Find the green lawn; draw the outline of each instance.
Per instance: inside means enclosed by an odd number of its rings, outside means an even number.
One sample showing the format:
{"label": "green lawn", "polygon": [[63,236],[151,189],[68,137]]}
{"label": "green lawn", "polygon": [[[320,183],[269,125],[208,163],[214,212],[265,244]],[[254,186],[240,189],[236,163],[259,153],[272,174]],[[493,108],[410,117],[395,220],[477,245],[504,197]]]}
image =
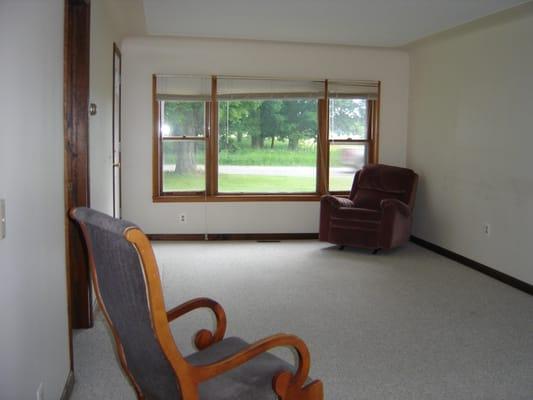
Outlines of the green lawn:
{"label": "green lawn", "polygon": [[274,149],[267,148],[261,149],[243,149],[233,152],[222,150],[219,153],[219,165],[251,165],[274,166],[290,166],[294,165],[303,166],[315,166],[317,161],[317,154],[315,148],[303,148],[293,151],[285,149],[274,148]]}
{"label": "green lawn", "polygon": [[[316,179],[313,177],[297,177],[244,175],[232,174],[221,174],[219,177],[219,191],[222,193],[239,193],[243,192],[254,193],[290,193],[315,192],[316,184]],[[202,191],[205,189],[204,176],[200,174],[180,175],[169,172],[164,174],[164,191]],[[347,175],[335,179],[332,183],[332,190],[349,190],[353,179],[352,175]]]}
{"label": "green lawn", "polygon": [[[254,149],[250,147],[239,148],[235,151],[220,150],[218,157],[218,161],[219,165],[247,165],[270,166],[315,166],[317,163],[317,155],[316,146],[301,146],[296,150],[288,150],[285,146],[277,145],[272,149],[266,147],[262,149]],[[330,152],[330,162],[332,166],[341,166],[340,156],[341,152],[338,148],[332,148]],[[174,164],[176,160],[176,155],[173,148],[168,148],[165,152],[164,160],[166,164]],[[203,165],[205,158],[204,151],[196,153],[196,161]]]}

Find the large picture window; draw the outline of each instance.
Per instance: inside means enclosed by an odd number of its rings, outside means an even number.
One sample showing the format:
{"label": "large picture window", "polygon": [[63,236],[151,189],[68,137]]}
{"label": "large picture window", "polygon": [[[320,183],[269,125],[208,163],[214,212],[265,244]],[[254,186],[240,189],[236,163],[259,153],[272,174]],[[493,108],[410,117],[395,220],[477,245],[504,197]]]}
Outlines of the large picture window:
{"label": "large picture window", "polygon": [[349,191],[355,171],[367,163],[377,161],[376,144],[377,122],[378,82],[338,82],[222,77],[154,76],[154,175],[153,201],[254,200],[316,200],[326,192],[344,193]]}
{"label": "large picture window", "polygon": [[317,194],[317,163],[319,100],[324,98],[322,82],[301,81],[269,80],[234,78],[220,78],[217,82],[218,116],[218,193],[223,194]]}

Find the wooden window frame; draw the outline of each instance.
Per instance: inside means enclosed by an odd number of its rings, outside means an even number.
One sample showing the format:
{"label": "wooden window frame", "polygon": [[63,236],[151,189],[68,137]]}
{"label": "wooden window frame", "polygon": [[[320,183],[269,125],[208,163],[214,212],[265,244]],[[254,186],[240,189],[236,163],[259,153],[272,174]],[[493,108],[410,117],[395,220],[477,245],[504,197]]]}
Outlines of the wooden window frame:
{"label": "wooden window frame", "polygon": [[160,120],[161,116],[160,103],[157,99],[157,74],[152,75],[152,99],[153,129],[152,152],[152,199],[154,203],[177,202],[224,202],[303,201],[318,201],[325,194],[348,195],[350,191],[328,191],[330,142],[340,143],[345,142],[351,144],[360,142],[367,144],[368,157],[367,164],[378,163],[379,129],[379,118],[381,83],[378,81],[378,95],[377,100],[368,100],[367,116],[368,120],[368,138],[364,140],[347,139],[343,140],[329,140],[329,112],[328,81],[324,80],[324,98],[318,99],[317,112],[318,121],[317,144],[317,168],[316,193],[218,193],[218,117],[217,76],[211,76],[211,100],[206,102],[206,129],[204,138],[205,144],[205,176],[206,182],[205,191],[197,192],[163,192],[162,149],[163,141],[182,140],[203,140],[198,138],[179,137],[162,139],[160,132]]}
{"label": "wooden window frame", "polygon": [[[185,196],[196,197],[200,196],[204,197],[206,190],[185,192],[187,191],[173,192],[169,191],[163,192],[163,163],[162,150],[164,142],[182,142],[186,141],[199,142],[203,142],[205,145],[204,156],[207,164],[208,154],[207,146],[208,142],[209,123],[211,110],[211,102],[204,102],[204,135],[200,136],[175,136],[163,137],[159,134],[158,143],[159,148],[158,151],[158,163],[157,167],[159,172],[158,177],[158,183],[157,181],[160,196]],[[158,111],[157,117],[158,119],[158,131],[163,119],[162,111],[158,101],[157,107]],[[208,168],[205,169],[206,180],[207,180]]]}
{"label": "wooden window frame", "polygon": [[[329,126],[328,129],[327,148],[328,160],[327,174],[328,182],[327,188],[329,189],[329,155],[331,146],[337,144],[346,144],[350,145],[359,144],[366,144],[366,153],[367,157],[366,164],[373,164],[378,163],[378,153],[377,149],[378,143],[377,126],[378,122],[379,96],[377,100],[366,100],[367,104],[367,139],[354,139],[350,138],[344,139],[333,139],[329,138]],[[339,191],[328,190],[327,192],[334,195],[348,195],[351,190]],[[328,124],[329,122],[329,113],[328,115]],[[329,106],[329,98],[328,100],[328,108]]]}

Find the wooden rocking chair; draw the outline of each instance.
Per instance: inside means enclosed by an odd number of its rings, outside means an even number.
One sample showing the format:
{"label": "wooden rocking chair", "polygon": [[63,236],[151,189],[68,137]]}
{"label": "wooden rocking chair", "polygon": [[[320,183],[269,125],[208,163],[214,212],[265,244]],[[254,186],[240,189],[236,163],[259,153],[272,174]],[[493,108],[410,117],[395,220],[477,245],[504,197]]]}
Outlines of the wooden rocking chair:
{"label": "wooden rocking chair", "polygon": [[[79,223],[87,246],[91,273],[98,303],[113,334],[118,355],[122,368],[133,386],[138,399],[229,400],[323,400],[323,386],[320,380],[311,381],[308,377],[310,366],[310,354],[304,342],[294,335],[278,334],[250,344],[237,337],[225,338],[226,318],[223,308],[216,302],[207,298],[193,299],[168,311],[165,307],[157,264],[150,242],[141,230],[130,222],[116,219],[88,208],[77,208],[70,211],[71,217]],[[198,308],[208,308],[215,314],[217,326],[214,332],[203,329],[196,333],[194,342],[199,351],[185,358],[177,347],[170,330],[169,322]],[[281,346],[294,348],[298,356],[297,368],[269,353],[270,349]]]}

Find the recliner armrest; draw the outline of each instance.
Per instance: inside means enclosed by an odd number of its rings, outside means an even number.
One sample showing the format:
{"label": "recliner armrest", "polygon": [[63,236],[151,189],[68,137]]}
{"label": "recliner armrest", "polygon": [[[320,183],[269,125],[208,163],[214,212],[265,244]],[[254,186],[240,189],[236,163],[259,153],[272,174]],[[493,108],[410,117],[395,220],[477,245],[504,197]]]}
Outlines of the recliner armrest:
{"label": "recliner armrest", "polygon": [[411,210],[408,205],[401,201],[397,199],[385,199],[380,202],[380,206],[383,211],[392,208],[404,217],[408,218],[411,214]]}
{"label": "recliner armrest", "polygon": [[321,201],[322,203],[326,203],[330,206],[334,208],[339,208],[343,207],[348,208],[354,207],[354,203],[349,199],[347,198],[330,195],[326,195],[322,197]]}

